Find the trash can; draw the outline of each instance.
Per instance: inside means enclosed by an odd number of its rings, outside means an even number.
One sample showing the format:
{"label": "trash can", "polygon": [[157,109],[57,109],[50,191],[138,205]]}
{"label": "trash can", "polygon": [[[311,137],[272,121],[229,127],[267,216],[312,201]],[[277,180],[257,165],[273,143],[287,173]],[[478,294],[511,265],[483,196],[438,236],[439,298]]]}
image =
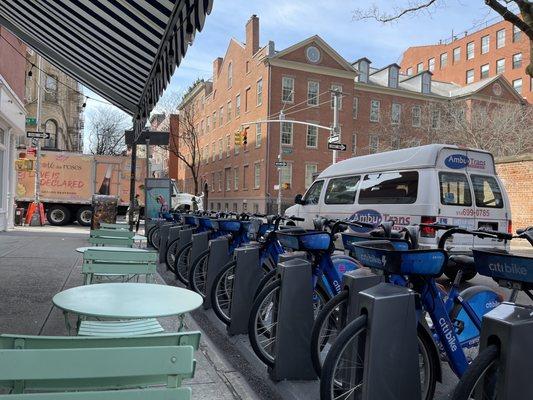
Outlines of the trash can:
{"label": "trash can", "polygon": [[102,222],[107,223],[116,223],[118,200],[119,199],[115,196],[94,194],[92,198],[92,212],[91,229],[99,229]]}
{"label": "trash can", "polygon": [[23,208],[17,208],[15,209],[14,220],[14,224],[17,226],[22,226],[24,223],[24,214],[25,209]]}

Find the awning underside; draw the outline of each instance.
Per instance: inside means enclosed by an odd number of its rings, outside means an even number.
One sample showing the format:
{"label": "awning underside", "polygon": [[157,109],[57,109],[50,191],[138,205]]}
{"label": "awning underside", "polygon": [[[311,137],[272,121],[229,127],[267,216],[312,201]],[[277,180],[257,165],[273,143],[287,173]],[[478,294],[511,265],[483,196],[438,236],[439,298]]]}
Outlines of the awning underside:
{"label": "awning underside", "polygon": [[57,0],[1,0],[0,5],[0,23],[24,41],[47,60],[137,119],[136,130],[140,129],[168,83],[175,69],[179,65],[196,30],[202,30],[206,15],[210,13],[214,0]]}

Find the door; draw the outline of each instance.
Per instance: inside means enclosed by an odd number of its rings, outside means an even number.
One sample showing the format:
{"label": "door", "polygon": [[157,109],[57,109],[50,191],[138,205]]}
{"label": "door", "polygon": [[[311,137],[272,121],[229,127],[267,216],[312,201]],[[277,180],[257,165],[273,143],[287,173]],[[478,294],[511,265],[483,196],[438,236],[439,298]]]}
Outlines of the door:
{"label": "door", "polygon": [[324,180],[319,180],[314,182],[310,188],[307,191],[302,199],[299,217],[305,218],[305,222],[301,223],[300,225],[306,228],[311,229],[314,227],[313,223],[313,219],[319,215],[320,205],[319,207],[321,195],[324,184]]}

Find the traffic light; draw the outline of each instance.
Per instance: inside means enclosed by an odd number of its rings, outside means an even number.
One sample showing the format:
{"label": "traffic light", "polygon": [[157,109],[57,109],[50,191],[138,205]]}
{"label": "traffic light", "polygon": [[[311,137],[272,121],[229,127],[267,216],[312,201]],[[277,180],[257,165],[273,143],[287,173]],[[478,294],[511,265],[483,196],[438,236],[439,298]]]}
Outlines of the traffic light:
{"label": "traffic light", "polygon": [[282,189],[285,190],[289,190],[290,188],[290,183],[288,182],[286,182],[282,184]]}
{"label": "traffic light", "polygon": [[242,135],[240,131],[238,131],[234,134],[234,138],[235,146],[239,146],[242,145],[243,140]]}
{"label": "traffic light", "polygon": [[246,146],[247,144],[247,139],[248,131],[249,127],[245,127],[247,128],[244,128],[244,130],[242,134],[242,142],[243,146]]}

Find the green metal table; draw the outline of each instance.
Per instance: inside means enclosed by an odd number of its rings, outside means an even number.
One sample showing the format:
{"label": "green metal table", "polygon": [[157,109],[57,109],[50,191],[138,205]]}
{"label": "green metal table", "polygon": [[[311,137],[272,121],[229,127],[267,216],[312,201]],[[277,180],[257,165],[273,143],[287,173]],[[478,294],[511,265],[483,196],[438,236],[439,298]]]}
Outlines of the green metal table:
{"label": "green metal table", "polygon": [[180,319],[180,331],[183,326],[183,318],[185,313],[195,310],[202,305],[203,299],[199,294],[186,289],[156,284],[134,283],[105,283],[101,284],[85,285],[68,289],[57,294],[53,298],[53,304],[63,311],[69,334],[71,329],[68,317],[69,313],[78,315],[78,325],[82,317],[92,317],[113,320],[158,318],[177,315]]}
{"label": "green metal table", "polygon": [[87,246],[85,247],[80,247],[75,250],[79,253],[83,253],[88,250],[109,251],[116,251],[137,252],[149,252],[154,250],[143,249],[141,248],[118,247],[112,246]]}

